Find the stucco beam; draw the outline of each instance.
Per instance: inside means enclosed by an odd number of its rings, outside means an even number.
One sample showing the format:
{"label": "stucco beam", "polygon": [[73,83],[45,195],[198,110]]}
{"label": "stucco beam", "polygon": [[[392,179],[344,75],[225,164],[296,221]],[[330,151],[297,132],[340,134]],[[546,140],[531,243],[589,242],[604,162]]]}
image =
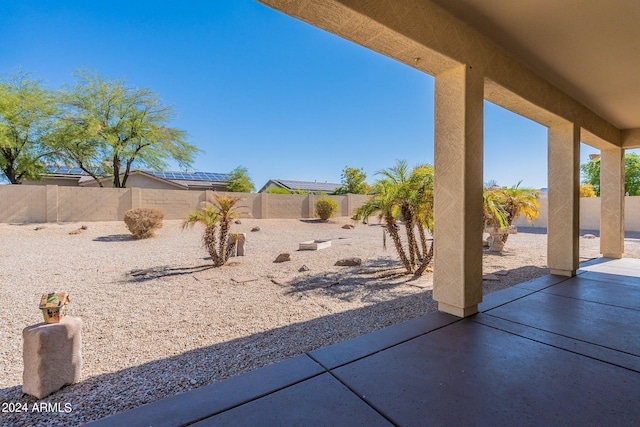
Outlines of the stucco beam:
{"label": "stucco beam", "polygon": [[[622,146],[621,133],[617,128],[510,56],[500,47],[431,1],[422,0],[257,0],[268,6],[411,66],[434,76],[463,64],[471,66],[495,83],[528,103],[522,109],[520,104],[512,102],[506,104],[511,111],[548,126],[557,126],[555,119],[549,125],[549,117],[555,116],[576,124],[602,139],[618,147]],[[541,118],[539,110],[546,110],[549,114]],[[504,107],[499,99],[487,99]],[[539,107],[536,111],[531,110],[530,105]]]}
{"label": "stucco beam", "polygon": [[622,131],[622,148],[629,149],[640,148],[640,127],[635,129],[628,129]]}

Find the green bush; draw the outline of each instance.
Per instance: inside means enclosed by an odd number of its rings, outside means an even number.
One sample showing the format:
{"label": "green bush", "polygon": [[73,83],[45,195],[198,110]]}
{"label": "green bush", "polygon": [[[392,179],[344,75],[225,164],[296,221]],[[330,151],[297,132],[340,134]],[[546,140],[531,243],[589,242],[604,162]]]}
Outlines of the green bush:
{"label": "green bush", "polygon": [[322,220],[326,221],[337,213],[338,209],[338,205],[336,201],[332,199],[326,198],[322,198],[317,201],[315,205],[316,211],[316,215],[320,217]]}
{"label": "green bush", "polygon": [[284,188],[274,187],[266,190],[266,193],[271,194],[292,194],[292,192]]}
{"label": "green bush", "polygon": [[135,239],[142,239],[152,237],[157,229],[161,228],[164,215],[160,210],[153,208],[135,208],[125,212],[124,221],[127,227]]}

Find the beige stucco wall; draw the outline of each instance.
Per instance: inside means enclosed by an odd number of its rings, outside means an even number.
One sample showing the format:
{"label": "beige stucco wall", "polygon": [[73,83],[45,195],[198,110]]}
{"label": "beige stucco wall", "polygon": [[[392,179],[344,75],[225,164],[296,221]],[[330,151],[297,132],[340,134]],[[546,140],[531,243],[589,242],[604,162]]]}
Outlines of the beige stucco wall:
{"label": "beige stucco wall", "polygon": [[[601,211],[600,206],[601,202],[601,198],[580,198],[580,229],[585,230],[600,230],[600,215]],[[630,196],[625,198],[625,215],[624,222],[626,231],[640,231],[640,196]],[[547,228],[548,199],[542,198],[538,200],[539,204],[539,217],[531,223],[527,222],[524,218],[519,218],[515,223],[518,228],[536,227]]]}
{"label": "beige stucco wall", "polygon": [[330,197],[338,202],[339,210],[336,216],[351,216],[355,210],[367,200],[368,196],[356,195],[332,196],[302,195],[286,195],[259,193],[224,193],[220,192],[134,188],[116,189],[116,188],[48,186],[0,185],[0,222],[6,223],[67,222],[90,221],[117,221],[122,220],[126,211],[135,207],[150,207],[160,209],[165,215],[165,219],[183,219],[190,212],[199,208],[203,201],[212,199],[215,193],[241,197],[238,210],[242,218],[314,218],[315,202],[322,197]]}
{"label": "beige stucco wall", "polygon": [[38,185],[29,186],[19,185],[0,185],[0,222],[7,223],[21,223],[46,222],[46,187]]}

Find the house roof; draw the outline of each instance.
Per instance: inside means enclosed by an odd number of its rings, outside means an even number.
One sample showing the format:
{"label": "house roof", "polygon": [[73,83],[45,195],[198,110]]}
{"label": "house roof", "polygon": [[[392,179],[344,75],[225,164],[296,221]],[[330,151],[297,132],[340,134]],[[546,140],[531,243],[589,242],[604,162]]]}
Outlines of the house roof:
{"label": "house roof", "polygon": [[259,192],[265,191],[270,183],[271,183],[281,188],[284,188],[291,191],[298,190],[316,192],[333,192],[337,188],[341,187],[342,184],[335,183],[319,182],[313,181],[315,182],[292,180],[287,180],[271,179],[263,186]]}
{"label": "house roof", "polygon": [[[140,173],[156,179],[174,184],[184,188],[193,187],[208,187],[214,184],[222,184],[227,182],[229,174],[198,171],[194,172],[170,171],[158,171],[142,169],[133,169],[130,173]],[[56,165],[47,165],[45,176],[59,178],[78,179],[78,184],[85,184],[94,180],[88,173],[77,167],[72,167]],[[108,176],[100,172],[99,176],[106,178]]]}

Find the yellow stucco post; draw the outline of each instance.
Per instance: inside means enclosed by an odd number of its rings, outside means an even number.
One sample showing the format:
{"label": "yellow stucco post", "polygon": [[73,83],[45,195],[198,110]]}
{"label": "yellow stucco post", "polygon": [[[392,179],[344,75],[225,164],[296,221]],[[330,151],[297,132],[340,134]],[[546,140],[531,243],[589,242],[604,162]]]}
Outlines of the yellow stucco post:
{"label": "yellow stucco post", "polygon": [[601,172],[600,176],[601,206],[600,229],[600,251],[604,257],[615,258],[621,258],[624,251],[624,149],[614,147],[610,149],[601,150]]}
{"label": "yellow stucco post", "polygon": [[482,234],[483,128],[483,97],[484,79],[480,73],[468,66],[460,66],[436,76],[435,87],[435,163],[434,236],[434,284],[433,297],[438,302],[438,310],[462,317],[477,314],[477,306],[482,300]]}
{"label": "yellow stucco post", "polygon": [[579,217],[580,209],[579,186],[579,170],[580,128],[574,124],[566,124],[548,128],[548,135],[548,229],[547,261],[551,274],[574,276],[579,264]]}

